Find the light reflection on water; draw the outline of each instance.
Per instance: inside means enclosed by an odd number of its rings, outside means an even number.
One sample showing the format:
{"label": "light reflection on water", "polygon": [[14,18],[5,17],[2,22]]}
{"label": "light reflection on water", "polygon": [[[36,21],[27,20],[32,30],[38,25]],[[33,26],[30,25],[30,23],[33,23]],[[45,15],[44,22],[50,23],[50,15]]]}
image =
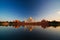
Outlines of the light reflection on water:
{"label": "light reflection on water", "polygon": [[[42,31],[47,32],[48,32],[52,34],[54,33],[54,34],[58,33],[56,34],[60,34],[60,26],[55,28],[51,26],[52,27],[49,27],[45,28],[45,29],[40,26],[21,26],[18,28],[14,28],[13,26],[3,27],[5,26],[0,26],[0,33],[4,32],[6,33],[10,33],[19,32],[26,31],[24,32],[28,31],[29,33],[29,28],[32,27],[33,27],[31,32],[35,31],[40,32],[44,32]],[[3,34],[4,34],[5,33],[3,33]]]}
{"label": "light reflection on water", "polygon": [[30,37],[34,38],[34,37],[38,38],[42,38],[43,40],[43,38],[48,39],[60,39],[60,27],[57,27],[55,28],[51,26],[52,27],[45,28],[45,29],[40,26],[35,26],[31,32],[26,28],[23,27],[25,26],[22,26],[18,28],[14,28],[13,26],[9,26],[7,27],[1,26],[0,29],[0,38],[3,37],[1,38],[6,38],[7,40],[7,36],[9,38],[11,38],[12,35],[13,37],[12,38],[16,36],[23,39],[23,38],[28,37],[32,38]]}

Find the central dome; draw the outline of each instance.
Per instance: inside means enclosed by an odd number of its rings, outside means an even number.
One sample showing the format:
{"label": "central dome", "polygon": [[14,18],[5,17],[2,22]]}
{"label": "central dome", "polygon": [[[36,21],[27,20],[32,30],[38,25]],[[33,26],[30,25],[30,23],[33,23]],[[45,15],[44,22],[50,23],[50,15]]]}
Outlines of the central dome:
{"label": "central dome", "polygon": [[35,22],[33,18],[31,17],[26,20],[24,21],[27,22]]}

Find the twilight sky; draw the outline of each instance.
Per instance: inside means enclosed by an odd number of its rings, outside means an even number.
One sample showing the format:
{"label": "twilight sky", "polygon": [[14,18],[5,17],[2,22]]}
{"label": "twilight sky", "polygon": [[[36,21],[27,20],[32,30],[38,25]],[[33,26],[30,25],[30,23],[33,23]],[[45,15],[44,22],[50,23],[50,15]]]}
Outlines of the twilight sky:
{"label": "twilight sky", "polygon": [[[39,1],[36,0],[19,0],[17,1],[17,0],[8,0],[6,1],[6,0],[3,1],[4,0],[0,1],[0,20],[15,20],[15,19],[23,20],[30,17],[34,17],[38,15],[37,12],[39,8],[38,7],[40,4],[39,4]],[[39,5],[38,5],[39,4]]]}
{"label": "twilight sky", "polygon": [[15,0],[6,0],[8,1],[4,0],[0,0],[0,20],[13,20],[17,19],[20,20],[25,20],[27,18],[32,17],[37,20],[38,19],[39,20],[43,19],[52,20],[60,20],[60,17],[59,19],[60,15],[60,14],[57,14],[56,11],[60,11],[60,0],[17,0],[19,1]]}

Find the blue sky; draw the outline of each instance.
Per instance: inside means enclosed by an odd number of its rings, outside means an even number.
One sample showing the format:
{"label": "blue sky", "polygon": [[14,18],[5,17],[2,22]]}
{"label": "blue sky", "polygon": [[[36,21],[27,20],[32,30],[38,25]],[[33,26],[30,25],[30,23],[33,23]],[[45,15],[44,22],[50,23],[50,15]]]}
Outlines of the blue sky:
{"label": "blue sky", "polygon": [[38,9],[37,7],[38,1],[36,0],[17,0],[19,1],[15,0],[6,0],[8,1],[4,0],[1,0],[0,3],[0,19],[3,20],[16,20],[14,19],[23,20],[25,18],[33,17],[37,15],[37,13],[36,13]]}
{"label": "blue sky", "polygon": [[13,20],[17,19],[20,20],[24,20],[30,17],[32,17],[37,20],[45,19],[48,20],[55,20],[53,19],[57,20],[60,20],[59,16],[60,17],[60,13],[59,15],[55,12],[58,11],[60,11],[60,0],[17,0],[19,1],[15,0],[0,0],[0,20]]}

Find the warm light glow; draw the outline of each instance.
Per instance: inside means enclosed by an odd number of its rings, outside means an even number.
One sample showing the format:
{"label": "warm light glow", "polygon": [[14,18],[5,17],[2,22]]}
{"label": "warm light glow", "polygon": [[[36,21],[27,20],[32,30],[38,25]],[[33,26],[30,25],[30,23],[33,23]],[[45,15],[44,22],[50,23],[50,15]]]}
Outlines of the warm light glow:
{"label": "warm light glow", "polygon": [[60,11],[55,12],[58,14],[60,14]]}

